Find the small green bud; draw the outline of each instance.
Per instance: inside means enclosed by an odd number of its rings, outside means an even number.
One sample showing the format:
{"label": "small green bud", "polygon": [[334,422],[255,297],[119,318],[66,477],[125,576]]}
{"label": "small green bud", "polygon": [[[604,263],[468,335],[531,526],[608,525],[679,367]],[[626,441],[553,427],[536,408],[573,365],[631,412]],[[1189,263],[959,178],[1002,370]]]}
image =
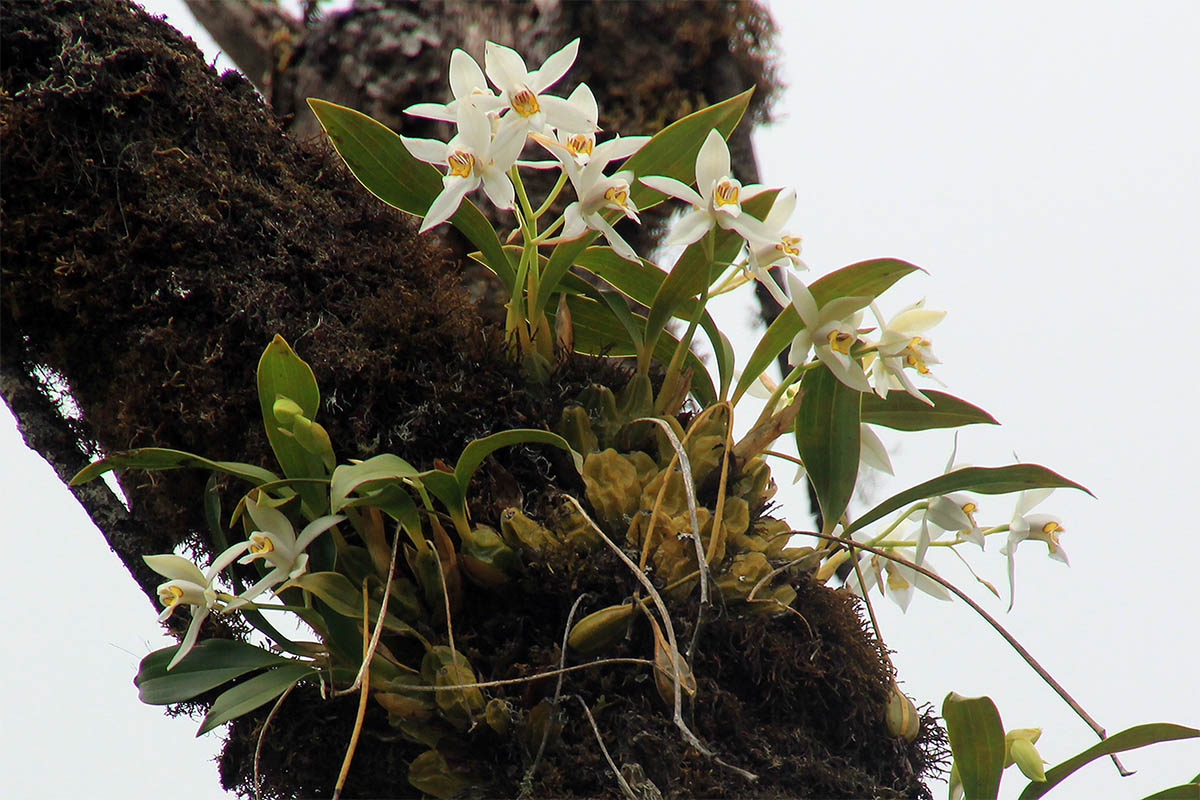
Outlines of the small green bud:
{"label": "small green bud", "polygon": [[303,415],[303,409],[294,401],[282,395],[277,395],[272,410],[274,416],[277,422],[281,425],[290,427],[292,420],[294,417]]}
{"label": "small green bud", "polygon": [[635,607],[632,603],[610,606],[589,614],[574,624],[568,635],[568,647],[582,656],[593,656],[614,645],[624,636]]}
{"label": "small green bud", "polygon": [[920,730],[920,716],[914,703],[901,690],[893,681],[886,707],[886,722],[889,733],[894,737],[901,738],[910,743],[916,739]]}

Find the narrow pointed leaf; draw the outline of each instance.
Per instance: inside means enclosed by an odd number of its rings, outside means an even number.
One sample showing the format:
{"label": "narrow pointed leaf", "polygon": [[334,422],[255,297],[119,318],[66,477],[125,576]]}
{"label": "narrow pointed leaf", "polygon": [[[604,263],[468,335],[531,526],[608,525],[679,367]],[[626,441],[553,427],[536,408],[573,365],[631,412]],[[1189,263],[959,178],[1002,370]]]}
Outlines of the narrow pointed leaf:
{"label": "narrow pointed leaf", "polygon": [[[843,297],[863,297],[865,305],[871,300],[879,296],[901,278],[921,268],[907,262],[895,259],[874,259],[850,265],[817,279],[809,287],[818,306],[822,307],[833,299]],[[768,328],[754,350],[734,391],[735,403],[755,380],[772,365],[779,353],[788,347],[795,336],[805,327],[793,306],[787,305]]]}
{"label": "narrow pointed leaf", "polygon": [[[431,165],[414,158],[404,146],[399,136],[385,125],[362,113],[324,100],[309,97],[308,104],[325,130],[337,151],[359,182],[382,201],[402,211],[423,217],[443,187],[441,173]],[[465,199],[450,220],[482,253],[489,265],[511,292],[515,280],[515,273],[490,223],[469,199]]]}
{"label": "narrow pointed leaf", "polygon": [[1074,488],[1092,494],[1088,489],[1042,466],[1033,464],[1017,464],[1003,467],[970,467],[959,469],[922,483],[901,492],[884,501],[853,522],[846,531],[847,535],[868,525],[913,502],[958,491],[972,491],[984,494],[1004,494],[1038,488]]}
{"label": "narrow pointed leaf", "polygon": [[1200,730],[1171,723],[1153,723],[1131,727],[1113,735],[1046,771],[1046,782],[1031,782],[1020,795],[1018,800],[1037,800],[1077,770],[1096,759],[1158,743],[1200,737]]}
{"label": "narrow pointed leaf", "polygon": [[275,473],[260,467],[238,462],[215,461],[183,451],[154,447],[135,449],[112,454],[90,464],[74,476],[69,483],[73,486],[83,484],[115,469],[165,470],[187,468],[203,468],[241,478],[255,485],[260,485],[280,479]]}
{"label": "narrow pointed leaf", "polygon": [[1193,780],[1192,782],[1164,789],[1147,796],[1141,800],[1200,800],[1200,780]]}
{"label": "narrow pointed leaf", "polygon": [[[709,131],[715,128],[728,138],[740,120],[749,102],[753,89],[684,117],[663,129],[617,169],[633,171],[637,175],[662,175],[689,183],[693,181],[696,157]],[[530,301],[533,312],[543,312],[563,277],[574,263],[576,258],[599,234],[589,231],[579,239],[558,245],[552,253],[544,273],[537,297]],[[631,188],[631,197],[638,209],[644,210],[664,200],[663,194],[635,181]],[[620,216],[620,212],[612,210],[604,214],[612,223]]]}
{"label": "narrow pointed leaf", "polygon": [[994,800],[998,795],[1005,759],[1005,734],[1000,716],[993,701],[987,697],[967,698],[952,692],[944,700],[942,711],[956,768],[964,790],[964,800]]}
{"label": "narrow pointed leaf", "polygon": [[889,391],[886,399],[873,394],[864,394],[862,401],[862,421],[904,431],[915,431],[939,428],[951,428],[974,424],[998,424],[994,417],[982,409],[956,397],[939,391],[924,391],[925,395],[935,403],[932,407],[903,391]]}
{"label": "narrow pointed leaf", "polygon": [[309,666],[300,664],[289,664],[272,669],[226,691],[219,696],[205,717],[196,735],[200,736],[224,723],[250,712],[275,699],[290,687],[308,677],[315,677],[319,671]]}
{"label": "narrow pointed leaf", "polygon": [[167,666],[178,650],[178,646],[169,647],[150,653],[142,659],[134,682],[139,690],[139,700],[150,705],[163,705],[187,700],[249,672],[267,667],[290,663],[290,660],[251,645],[225,639],[207,639],[196,644],[186,657],[179,662],[174,669],[167,671]]}
{"label": "narrow pointed leaf", "polygon": [[795,421],[795,434],[800,457],[816,492],[823,517],[828,528],[839,520],[847,507],[857,479],[860,456],[860,393],[839,381],[825,365],[807,371],[801,382],[800,390],[802,394],[800,409]]}

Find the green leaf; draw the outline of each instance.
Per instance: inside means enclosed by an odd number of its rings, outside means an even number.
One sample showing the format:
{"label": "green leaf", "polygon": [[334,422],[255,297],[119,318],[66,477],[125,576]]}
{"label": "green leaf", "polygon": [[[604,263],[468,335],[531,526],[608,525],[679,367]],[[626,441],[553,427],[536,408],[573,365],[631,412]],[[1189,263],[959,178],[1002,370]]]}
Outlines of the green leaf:
{"label": "green leaf", "polygon": [[1163,742],[1200,737],[1200,730],[1170,723],[1151,723],[1132,727],[1115,734],[1046,771],[1046,782],[1031,782],[1020,795],[1018,800],[1034,800],[1041,797],[1073,773],[1095,759]]}
{"label": "green leaf", "polygon": [[887,399],[881,398],[874,394],[864,394],[862,401],[862,421],[904,431],[916,431],[939,428],[951,428],[974,424],[999,424],[989,413],[976,406],[951,395],[937,391],[926,391],[922,392],[934,403],[932,407],[903,391],[889,391]]}
{"label": "green leaf", "polygon": [[[894,259],[874,259],[850,265],[817,279],[809,287],[819,308],[839,297],[863,297],[865,305],[888,289],[902,277],[921,268],[906,262]],[[735,403],[756,379],[772,365],[779,353],[789,346],[794,338],[805,326],[793,306],[788,305],[770,325],[753,352],[735,389],[733,398]]]}
{"label": "green leaf", "polygon": [[356,491],[367,491],[391,483],[403,484],[404,479],[417,477],[420,472],[403,459],[392,454],[381,454],[356,464],[348,465],[339,465],[334,471],[331,477],[330,487],[332,512],[337,513],[346,506],[354,504],[351,495]]}
{"label": "green leaf", "polygon": [[143,658],[134,681],[139,690],[139,700],[152,705],[163,705],[187,700],[249,672],[271,666],[290,663],[290,660],[251,645],[224,639],[207,639],[200,642],[168,673],[167,666],[178,650],[178,646],[157,650]]}
{"label": "green leaf", "polygon": [[817,495],[826,529],[831,528],[842,516],[849,502],[857,479],[860,457],[860,393],[840,382],[825,365],[807,371],[801,381],[800,390],[802,397],[795,423],[795,433],[799,454]]}
{"label": "green leaf", "polygon": [[972,491],[984,494],[1003,494],[1039,488],[1074,488],[1092,494],[1088,489],[1042,466],[1034,464],[1017,464],[1008,466],[991,468],[979,467],[969,467],[958,469],[917,485],[901,492],[884,501],[853,522],[846,530],[846,536],[913,502],[957,491]]}
{"label": "green leaf", "polygon": [[[568,295],[568,303],[575,329],[575,351],[591,355],[616,357],[636,355],[636,351],[628,334],[605,305],[588,297]],[[693,352],[686,355],[686,365],[694,369],[691,390],[703,407],[716,402],[716,392],[705,366]],[[654,355],[665,364],[669,361],[678,343],[677,339],[667,332],[661,336]],[[644,320],[640,315],[634,314],[635,321]]]}
{"label": "green leaf", "polygon": [[[368,191],[387,204],[415,216],[424,217],[433,201],[443,189],[441,173],[432,166],[413,157],[404,146],[399,136],[385,125],[362,113],[324,100],[309,97],[308,104],[349,169]],[[480,250],[491,268],[511,292],[515,282],[515,273],[489,221],[469,199],[464,200],[450,222]]]}
{"label": "green leaf", "polygon": [[[739,122],[749,102],[753,89],[686,116],[663,129],[617,169],[633,171],[636,176],[657,175],[671,177],[689,184],[694,182],[695,161],[701,147],[710,130],[717,129],[727,138]],[[542,275],[537,298],[531,298],[530,307],[534,313],[544,311],[549,300],[577,257],[596,238],[597,232],[589,231],[578,239],[560,244],[555,248]],[[631,187],[631,199],[640,211],[659,204],[666,196],[636,181]],[[621,213],[617,211],[609,211],[604,215],[613,223]]]}
{"label": "green leaf", "polygon": [[581,455],[573,450],[567,441],[557,434],[548,431],[532,429],[511,429],[474,440],[465,447],[456,464],[454,473],[461,490],[465,494],[471,478],[485,458],[498,449],[518,444],[548,444],[568,452],[577,471],[582,473],[583,459]]}
{"label": "green leaf", "polygon": [[1179,785],[1161,790],[1142,799],[1144,800],[1200,800],[1200,782],[1194,781],[1189,783]]}
{"label": "green leaf", "polygon": [[[304,574],[287,582],[289,587],[298,587],[310,592],[326,603],[331,610],[342,616],[361,621],[363,614],[361,589],[354,586],[347,577],[338,572],[317,572]],[[416,631],[407,623],[388,612],[383,619],[385,627],[395,632],[416,635]],[[369,618],[373,621],[379,617],[380,603],[373,598],[368,599]]]}
{"label": "green leaf", "polygon": [[216,700],[204,719],[196,735],[200,736],[224,723],[256,709],[276,698],[289,688],[307,677],[314,677],[319,673],[315,668],[301,664],[290,664],[275,668],[252,678],[222,693]]}
{"label": "green leaf", "polygon": [[964,800],[994,800],[998,795],[1005,760],[1005,734],[999,713],[993,701],[987,697],[967,698],[952,692],[944,700],[942,711],[956,768],[964,790]]}
{"label": "green leaf", "polygon": [[[261,411],[268,439],[285,476],[289,478],[325,478],[327,473],[324,463],[320,457],[305,450],[295,438],[282,430],[274,412],[276,400],[281,397],[287,398],[299,406],[304,417],[312,422],[319,412],[320,396],[314,374],[308,364],[298,357],[282,336],[277,334],[261,355],[257,371],[257,385]],[[297,489],[310,515],[314,517],[322,515],[328,506],[328,498],[321,487],[300,485]]]}
{"label": "green leaf", "polygon": [[[647,262],[644,266],[638,267],[617,255],[608,247],[590,247],[578,258],[577,265],[602,278],[631,300],[644,306],[649,307],[663,282],[667,279],[668,273]],[[728,339],[718,328],[710,313],[706,310],[700,320],[700,325],[708,337],[715,353],[722,396],[724,396],[732,380],[735,363],[732,346]],[[688,299],[674,310],[675,316],[689,322],[698,304],[695,299]],[[589,284],[584,285],[593,291],[583,290],[588,296],[601,298],[617,316],[620,312],[615,306],[616,298],[603,297]],[[642,349],[642,328],[635,334],[629,334],[636,353]],[[628,332],[631,323],[644,318],[631,316],[628,321],[621,321]],[[702,400],[705,406],[714,401]]]}
{"label": "green leaf", "polygon": [[452,769],[444,757],[436,749],[430,749],[417,757],[410,763],[407,782],[422,793],[437,798],[450,798],[472,785],[472,780]]}
{"label": "green leaf", "polygon": [[252,465],[239,462],[213,461],[184,451],[151,447],[118,452],[90,464],[74,476],[69,483],[73,486],[88,482],[114,469],[125,469],[166,470],[184,468],[204,468],[238,477],[256,485],[278,480],[278,476],[268,470]]}

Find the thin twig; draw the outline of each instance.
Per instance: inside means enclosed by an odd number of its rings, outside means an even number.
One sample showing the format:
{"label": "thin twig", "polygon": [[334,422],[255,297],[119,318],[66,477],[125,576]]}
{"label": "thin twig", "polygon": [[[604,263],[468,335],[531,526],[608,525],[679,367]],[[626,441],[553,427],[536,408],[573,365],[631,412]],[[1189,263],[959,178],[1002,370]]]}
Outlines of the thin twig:
{"label": "thin twig", "polygon": [[579,701],[590,724],[603,755],[617,779],[622,791],[629,800],[638,800],[638,796],[632,789],[616,765],[604,744],[594,718],[582,697],[575,694],[575,698]]}
{"label": "thin twig", "polygon": [[[560,660],[559,669],[554,696],[551,704],[553,709],[557,709],[561,693],[565,673],[561,671],[565,666],[566,655],[569,635],[574,616],[581,602],[588,596],[585,592],[575,600],[569,612],[565,626],[560,651]],[[523,781],[531,780],[536,770],[548,741],[552,725],[546,724],[535,758],[524,776]]]}
{"label": "thin twig", "polygon": [[253,762],[253,777],[256,800],[261,800],[261,784],[259,768],[261,749],[266,732],[276,713],[284,701],[297,684],[293,683],[282,693],[275,703],[264,721],[257,740]]}

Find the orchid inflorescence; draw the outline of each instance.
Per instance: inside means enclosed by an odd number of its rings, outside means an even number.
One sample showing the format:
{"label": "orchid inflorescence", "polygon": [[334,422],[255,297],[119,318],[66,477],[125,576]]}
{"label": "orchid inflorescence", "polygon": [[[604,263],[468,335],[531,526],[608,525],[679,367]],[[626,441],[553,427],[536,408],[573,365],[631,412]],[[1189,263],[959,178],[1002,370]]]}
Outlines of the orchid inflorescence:
{"label": "orchid inflorescence", "polygon": [[[167,579],[158,589],[164,620],[182,605],[193,611],[184,640],[161,669],[168,674],[195,649],[201,626],[212,613],[238,613],[299,658],[270,667],[294,682],[319,671],[336,649],[285,641],[260,621],[262,609],[291,610],[323,637],[339,629],[326,616],[379,619],[373,649],[383,628],[420,640],[426,655],[416,668],[376,652],[372,688],[403,730],[424,714],[411,736],[427,736],[430,724],[465,731],[494,710],[477,688],[431,698],[410,692],[415,675],[458,687],[476,680],[462,653],[430,639],[432,622],[450,616],[464,579],[484,591],[506,584],[525,562],[578,562],[607,544],[626,548],[641,574],[654,574],[666,599],[679,603],[711,582],[727,603],[769,615],[789,612],[800,573],[827,582],[850,560],[849,589],[864,595],[876,586],[906,610],[916,589],[946,601],[951,595],[926,560],[933,548],[979,545],[1001,534],[1012,596],[1016,547],[1026,539],[1045,542],[1050,556],[1066,563],[1058,518],[1030,512],[1056,487],[1082,487],[1038,465],[1018,464],[989,469],[956,465],[953,453],[943,474],[887,499],[852,522],[846,512],[861,468],[892,472],[891,458],[874,425],[910,431],[995,422],[986,412],[946,393],[917,386],[938,362],[927,333],[946,316],[917,300],[886,320],[876,298],[916,266],[890,258],[860,262],[805,283],[800,238],[790,227],[796,191],[740,182],[733,173],[726,139],[747,105],[749,92],[699,111],[652,136],[601,137],[599,106],[585,83],[565,98],[549,93],[572,66],[580,44],[576,38],[531,72],[516,51],[488,41],[484,69],[462,49],[450,56],[450,102],[411,106],[406,113],[455,125],[448,142],[399,136],[362,114],[322,101],[309,101],[349,166],[391,159],[394,172],[354,172],[377,197],[421,218],[421,233],[450,221],[481,250],[473,256],[493,270],[511,294],[505,332],[530,381],[548,381],[551,360],[572,350],[597,357],[636,357],[636,370],[621,392],[593,386],[565,410],[556,430],[506,430],[468,444],[455,468],[420,471],[391,453],[338,466],[328,434],[315,419],[320,397],[311,371],[278,336],[260,362],[259,385],[267,433],[285,476],[233,462],[172,462],[157,451],[144,462],[154,468],[202,463],[254,483],[238,507],[248,538],[220,549],[207,570],[174,553],[145,557],[147,565]],[[466,494],[471,475],[494,449],[518,443],[549,444],[568,451],[583,480],[589,513],[572,497],[543,521],[509,507],[494,526],[472,522]],[[789,432],[797,443],[799,472],[812,482],[825,523],[811,547],[794,547],[798,533],[766,514],[775,486],[765,462],[773,442]],[[706,311],[709,298],[756,280],[784,307],[756,345],[742,374],[735,373],[732,346]],[[688,206],[663,243],[680,254],[668,269],[642,257],[616,229],[670,196]],[[625,632],[635,605],[615,597],[614,604],[576,622],[568,642],[579,651],[602,651],[612,634]],[[1022,491],[1008,524],[979,525],[980,495]],[[507,247],[470,200],[476,189],[517,221]],[[732,409],[747,392],[767,398],[750,432],[734,443]],[[525,190],[521,169],[559,170],[556,184],[536,209]],[[220,581],[235,564],[258,569],[259,579],[239,592],[223,591]],[[701,328],[712,342],[717,375],[692,354],[692,338]],[[89,466],[76,481],[139,462],[135,452]],[[541,221],[568,182],[576,196],[548,226]],[[765,373],[781,354],[791,368],[778,384]],[[654,659],[682,660],[658,633]],[[697,504],[697,485],[719,495],[716,504]],[[664,700],[685,681],[658,680]],[[522,160],[528,145],[552,160]],[[282,679],[261,697],[271,700],[289,684]],[[668,327],[673,318],[688,325],[678,338]],[[408,570],[393,594],[396,567]],[[389,544],[383,519],[397,526]],[[204,730],[224,720],[211,713]],[[694,413],[677,414],[690,398]]]}

